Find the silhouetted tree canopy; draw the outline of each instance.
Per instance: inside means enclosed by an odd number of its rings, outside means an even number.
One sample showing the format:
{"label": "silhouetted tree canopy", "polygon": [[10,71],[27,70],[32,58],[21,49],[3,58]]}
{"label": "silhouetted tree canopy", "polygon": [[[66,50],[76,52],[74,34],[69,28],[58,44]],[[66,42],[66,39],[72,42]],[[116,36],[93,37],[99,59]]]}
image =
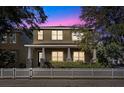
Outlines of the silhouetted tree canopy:
{"label": "silhouetted tree canopy", "polygon": [[39,6],[1,6],[0,9],[0,29],[1,33],[3,31],[15,29],[27,29],[28,27],[32,28],[36,28],[40,26],[38,24],[44,23],[45,22],[47,17],[44,12],[43,8]]}
{"label": "silhouetted tree canopy", "polygon": [[[124,44],[124,7],[122,6],[92,6],[88,7],[81,7],[81,12],[80,19],[86,22],[85,26],[83,27],[90,28],[94,28],[97,34],[97,32],[98,32],[100,36],[96,40],[101,42],[98,42],[98,57],[101,57],[102,60],[103,58],[102,57],[109,57],[117,59],[120,57],[120,58],[124,59],[123,57],[124,47],[123,48]],[[93,35],[88,34],[90,32],[88,31],[87,30],[87,35],[90,37],[91,37],[89,41],[86,42],[92,41],[92,37]],[[85,36],[86,38],[86,40],[88,40],[87,36]],[[94,38],[96,38],[95,35],[94,36]],[[87,46],[89,44],[88,42]],[[82,31],[84,31],[83,29]],[[91,34],[93,34],[92,32]],[[102,56],[99,56],[100,55]]]}
{"label": "silhouetted tree canopy", "polygon": [[81,14],[80,16],[81,20],[87,21],[86,22],[85,27],[91,28],[95,28],[95,30],[100,31],[102,35],[102,37],[109,36],[112,38],[117,39],[113,41],[118,41],[119,44],[119,41],[122,45],[124,42],[124,7],[122,6],[98,6],[100,7],[96,6],[97,7],[91,6],[93,7],[81,7]]}
{"label": "silhouetted tree canopy", "polygon": [[101,26],[106,28],[114,24],[123,24],[124,22],[124,7],[120,6],[110,6],[112,7],[108,6],[104,7],[106,6],[101,6],[97,7],[99,6],[94,7],[96,6],[92,6],[90,7],[81,7],[81,14],[80,16],[81,20],[85,20],[86,22],[86,26],[101,27]]}

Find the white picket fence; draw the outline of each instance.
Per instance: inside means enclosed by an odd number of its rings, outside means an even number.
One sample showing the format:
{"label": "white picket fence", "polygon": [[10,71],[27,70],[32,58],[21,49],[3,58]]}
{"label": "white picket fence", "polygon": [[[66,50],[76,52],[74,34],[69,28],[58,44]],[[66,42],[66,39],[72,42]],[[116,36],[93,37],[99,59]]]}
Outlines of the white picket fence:
{"label": "white picket fence", "polygon": [[66,69],[68,68],[64,69],[66,68],[61,69],[49,68],[51,69],[39,68],[0,68],[0,78],[14,78],[12,79],[21,78],[31,78],[29,79],[34,78],[124,78],[124,69],[118,69],[108,68],[104,69],[88,68],[90,69],[86,68],[82,69],[80,68],[76,68],[68,69],[70,68]]}

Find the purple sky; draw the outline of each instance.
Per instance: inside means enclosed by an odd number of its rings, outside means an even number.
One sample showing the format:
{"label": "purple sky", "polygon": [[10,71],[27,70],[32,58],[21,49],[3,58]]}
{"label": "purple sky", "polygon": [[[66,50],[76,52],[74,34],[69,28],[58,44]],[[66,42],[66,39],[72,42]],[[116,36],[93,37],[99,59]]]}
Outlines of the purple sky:
{"label": "purple sky", "polygon": [[45,6],[43,7],[45,12],[45,13],[48,17],[47,21],[44,25],[43,23],[42,26],[61,26],[59,25],[64,26],[69,26],[77,24],[80,24],[81,23],[79,18],[80,12],[80,7],[78,6]]}

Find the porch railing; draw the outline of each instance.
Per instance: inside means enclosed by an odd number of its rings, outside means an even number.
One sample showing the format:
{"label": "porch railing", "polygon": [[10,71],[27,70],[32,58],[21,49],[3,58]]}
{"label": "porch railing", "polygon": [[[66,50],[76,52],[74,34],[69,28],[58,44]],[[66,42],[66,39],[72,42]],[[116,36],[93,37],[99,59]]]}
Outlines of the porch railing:
{"label": "porch railing", "polygon": [[124,78],[124,69],[118,69],[120,68],[116,69],[110,68],[103,69],[99,68],[100,69],[96,68],[98,69],[94,68],[83,68],[85,69],[78,68],[66,69],[68,68],[64,69],[66,68],[61,69],[53,68],[48,69],[42,68],[0,68],[0,77],[1,79],[8,78],[14,78],[12,79],[21,78],[31,78],[29,79],[34,78]]}

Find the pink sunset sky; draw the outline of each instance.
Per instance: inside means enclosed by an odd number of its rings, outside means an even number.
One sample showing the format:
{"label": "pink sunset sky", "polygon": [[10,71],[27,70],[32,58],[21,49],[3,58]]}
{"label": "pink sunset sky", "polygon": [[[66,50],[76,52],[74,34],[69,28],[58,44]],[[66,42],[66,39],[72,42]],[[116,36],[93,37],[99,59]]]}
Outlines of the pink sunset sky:
{"label": "pink sunset sky", "polygon": [[43,8],[45,12],[45,13],[48,17],[47,21],[46,22],[46,23],[40,25],[45,26],[70,26],[83,23],[85,22],[81,22],[79,17],[80,15],[80,7],[78,6],[44,6]]}

